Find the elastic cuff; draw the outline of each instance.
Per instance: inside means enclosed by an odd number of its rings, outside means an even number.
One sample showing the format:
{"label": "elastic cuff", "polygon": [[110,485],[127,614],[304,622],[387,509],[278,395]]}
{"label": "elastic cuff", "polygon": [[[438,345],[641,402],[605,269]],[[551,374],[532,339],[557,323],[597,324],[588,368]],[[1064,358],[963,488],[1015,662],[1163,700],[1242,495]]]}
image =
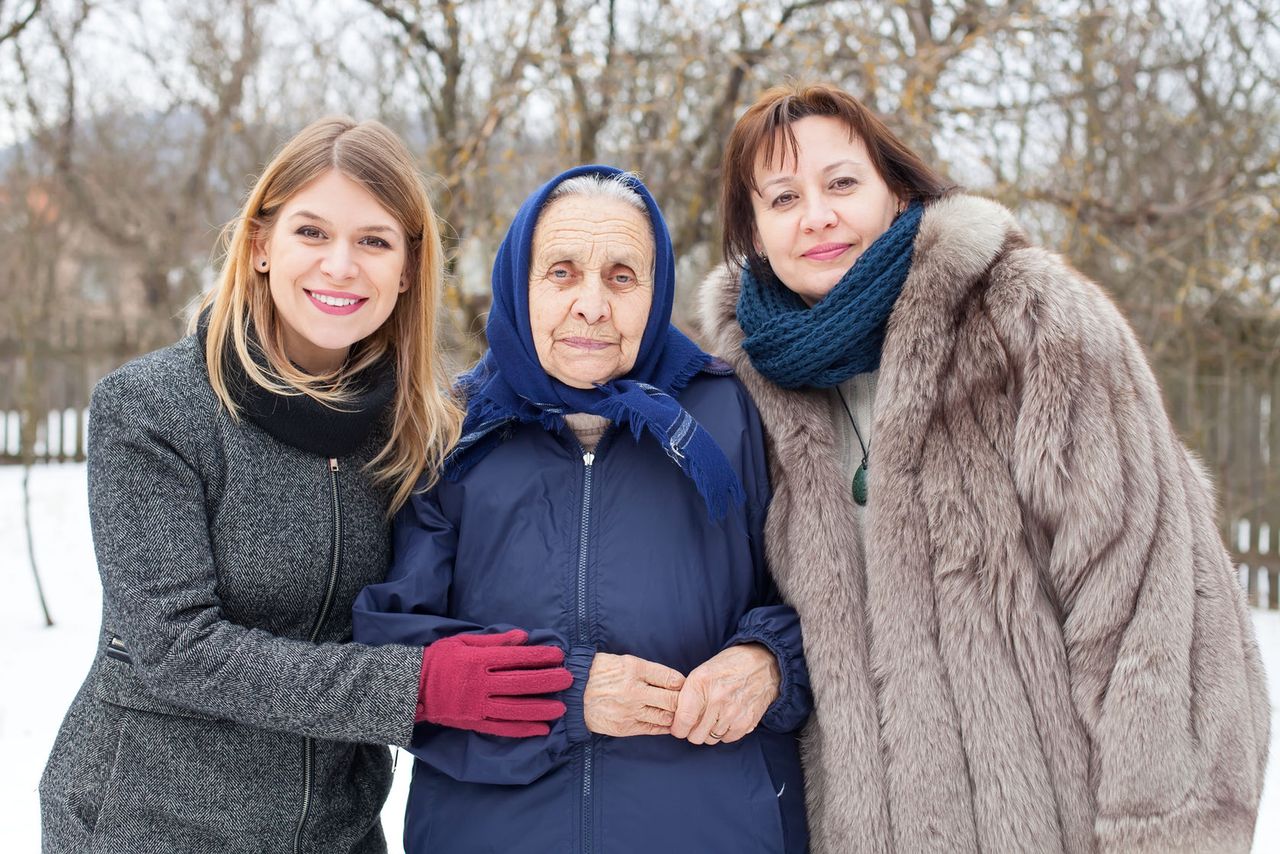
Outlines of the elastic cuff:
{"label": "elastic cuff", "polygon": [[594,647],[577,646],[571,647],[565,659],[564,665],[573,677],[573,685],[559,694],[566,707],[565,720],[566,734],[570,744],[577,744],[585,742],[592,736],[585,723],[583,702],[585,688],[596,652]]}
{"label": "elastic cuff", "polygon": [[794,706],[792,668],[793,661],[791,652],[778,636],[758,626],[740,631],[726,642],[723,648],[750,643],[758,643],[770,650],[776,657],[779,669],[780,681],[777,698],[767,709],[761,719],[761,725],[773,731],[785,731],[785,727],[780,729],[787,717],[791,715]]}

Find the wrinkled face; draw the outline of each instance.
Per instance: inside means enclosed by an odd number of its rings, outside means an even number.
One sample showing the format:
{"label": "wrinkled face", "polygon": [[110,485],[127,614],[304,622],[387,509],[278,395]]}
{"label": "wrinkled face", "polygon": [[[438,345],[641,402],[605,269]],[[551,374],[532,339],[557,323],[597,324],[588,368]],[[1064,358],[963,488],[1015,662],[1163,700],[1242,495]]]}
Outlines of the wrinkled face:
{"label": "wrinkled face", "polygon": [[587,389],[626,374],[634,366],[647,321],[653,290],[652,273],[655,251],[647,216],[619,200],[570,196],[555,201],[541,213],[533,236],[529,280],[529,309],[532,338],[542,367],[548,374],[571,387]]}
{"label": "wrinkled face", "polygon": [[302,188],[283,204],[266,240],[255,244],[251,262],[260,273],[265,260],[271,296],[283,331],[286,357],[311,374],[340,368],[352,345],[374,333],[389,317],[401,292],[408,288],[403,278],[407,249],[405,236],[398,222],[365,188],[333,169]]}
{"label": "wrinkled face", "polygon": [[864,251],[890,226],[902,205],[876,171],[860,138],[850,138],[849,128],[835,117],[809,116],[791,124],[798,146],[797,163],[776,153],[773,162],[758,161],[754,173],[758,192],[752,195],[758,244],[779,280],[812,307],[834,287]]}

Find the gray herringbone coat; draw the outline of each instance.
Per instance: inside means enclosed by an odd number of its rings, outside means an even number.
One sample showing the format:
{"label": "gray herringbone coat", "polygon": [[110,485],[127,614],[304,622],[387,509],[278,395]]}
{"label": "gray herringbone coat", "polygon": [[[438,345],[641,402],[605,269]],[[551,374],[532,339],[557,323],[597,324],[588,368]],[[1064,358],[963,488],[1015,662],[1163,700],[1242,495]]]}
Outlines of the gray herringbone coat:
{"label": "gray herringbone coat", "polygon": [[[103,586],[103,620],[97,656],[61,728],[40,785],[45,852],[376,852],[386,850],[378,816],[391,781],[388,743],[406,744],[411,737],[421,650],[404,647],[373,648],[350,643],[352,600],[364,585],[382,580],[389,555],[385,498],[360,470],[377,443],[331,467],[329,460],[281,444],[248,421],[233,424],[212,393],[198,342],[189,338],[124,366],[101,382],[93,395],[90,426],[89,493],[95,547]],[[108,651],[113,637],[127,650]]]}
{"label": "gray herringbone coat", "polygon": [[780,589],[801,615],[816,704],[804,751],[814,852],[1248,852],[1267,753],[1269,712],[1255,639],[1232,566],[1217,535],[1211,484],[1170,427],[1157,384],[1129,327],[1102,291],[1047,251],[1031,247],[1007,210],[992,202],[959,194],[931,205],[923,218],[910,275],[890,319],[875,404],[863,565],[848,483],[838,469],[827,392],[780,390],[751,369],[735,317],[738,277],[718,269],[703,286],[703,325],[713,349],[732,363],[754,396],[766,427],[774,491],[766,532],[767,552]]}

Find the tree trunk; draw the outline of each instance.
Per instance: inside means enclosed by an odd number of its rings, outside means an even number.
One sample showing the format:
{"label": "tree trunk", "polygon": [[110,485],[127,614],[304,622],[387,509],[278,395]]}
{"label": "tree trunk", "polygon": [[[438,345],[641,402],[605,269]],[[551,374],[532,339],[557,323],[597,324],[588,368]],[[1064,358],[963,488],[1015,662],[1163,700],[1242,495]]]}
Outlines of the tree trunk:
{"label": "tree trunk", "polygon": [[46,627],[52,627],[54,623],[47,602],[35,554],[33,537],[29,482],[32,465],[30,459],[24,460],[22,483],[23,514],[29,561],[32,572],[38,598],[45,622]]}

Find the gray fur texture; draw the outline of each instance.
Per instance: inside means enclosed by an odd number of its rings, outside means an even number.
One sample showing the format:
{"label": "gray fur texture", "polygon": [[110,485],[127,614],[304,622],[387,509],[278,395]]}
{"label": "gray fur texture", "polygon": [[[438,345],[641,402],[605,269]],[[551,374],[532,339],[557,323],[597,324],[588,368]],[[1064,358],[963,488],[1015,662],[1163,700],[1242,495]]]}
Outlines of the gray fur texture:
{"label": "gray fur texture", "polygon": [[752,370],[735,317],[737,272],[721,267],[702,284],[701,319],[713,350],[734,365],[759,406],[767,434],[774,493],[766,530],[767,552],[781,591],[801,615],[817,707],[803,743],[814,851],[820,854],[859,852],[1248,852],[1268,753],[1269,709],[1256,641],[1234,569],[1217,533],[1212,487],[1167,420],[1158,385],[1129,326],[1103,291],[1052,253],[1031,246],[1005,207],[958,193],[929,206],[919,232],[912,269],[890,320],[876,396],[866,528],[858,531],[848,486],[835,464],[834,433],[826,391],[780,389]]}

